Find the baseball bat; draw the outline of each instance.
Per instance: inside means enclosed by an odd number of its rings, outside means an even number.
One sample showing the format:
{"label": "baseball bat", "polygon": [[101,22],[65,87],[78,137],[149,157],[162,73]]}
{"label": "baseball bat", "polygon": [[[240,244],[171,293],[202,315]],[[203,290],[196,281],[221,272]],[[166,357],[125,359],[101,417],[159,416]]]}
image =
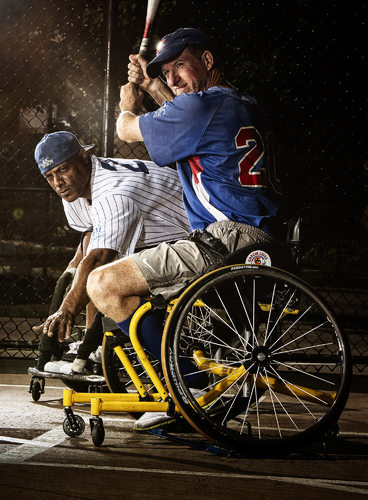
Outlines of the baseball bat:
{"label": "baseball bat", "polygon": [[140,47],[139,53],[143,55],[146,53],[150,32],[153,22],[160,0],[148,0],[147,7],[145,26],[143,36]]}

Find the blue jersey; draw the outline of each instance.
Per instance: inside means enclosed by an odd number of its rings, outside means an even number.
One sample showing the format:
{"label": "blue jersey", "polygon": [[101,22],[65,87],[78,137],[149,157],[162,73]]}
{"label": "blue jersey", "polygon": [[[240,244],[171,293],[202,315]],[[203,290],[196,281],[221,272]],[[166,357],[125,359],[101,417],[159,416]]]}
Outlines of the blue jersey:
{"label": "blue jersey", "polygon": [[281,208],[282,204],[281,187],[275,153],[274,138],[268,121],[256,101],[251,97],[229,88],[214,87],[204,92],[185,94],[176,97],[170,102],[166,102],[156,111],[141,116],[139,124],[143,139],[152,160],[161,166],[176,162],[183,189],[184,203],[192,229],[204,229],[210,224],[217,221],[230,220],[258,227],[278,239],[281,232]]}

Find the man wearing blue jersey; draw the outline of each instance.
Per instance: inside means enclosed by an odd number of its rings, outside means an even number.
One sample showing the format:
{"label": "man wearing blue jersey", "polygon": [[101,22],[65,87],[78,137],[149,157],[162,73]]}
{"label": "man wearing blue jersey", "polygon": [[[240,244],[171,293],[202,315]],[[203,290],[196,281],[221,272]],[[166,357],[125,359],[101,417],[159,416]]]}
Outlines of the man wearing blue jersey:
{"label": "man wearing blue jersey", "polygon": [[[176,172],[172,169],[158,167],[151,161],[147,161],[113,158],[99,158],[86,152],[94,146],[82,146],[74,135],[69,132],[56,132],[44,136],[37,146],[35,152],[35,158],[42,175],[61,198],[69,225],[74,229],[83,233],[90,232],[90,238],[84,255],[79,251],[79,257],[66,269],[69,276],[71,268],[76,268],[72,286],[57,311],[48,317],[43,326],[40,354],[37,368],[42,370],[53,354],[59,358],[63,352],[62,347],[50,341],[58,335],[60,340],[70,337],[76,316],[90,301],[86,291],[87,277],[92,270],[117,258],[129,255],[136,249],[154,246],[163,241],[173,241],[188,236],[189,225],[182,200],[182,189]],[[79,371],[83,372],[83,365]]]}
{"label": "man wearing blue jersey", "polygon": [[[87,287],[89,293],[96,306],[115,321],[122,330],[126,332],[133,312],[148,293],[169,298],[179,293],[192,281],[206,272],[212,265],[211,258],[202,245],[196,245],[196,237],[226,253],[257,242],[265,242],[280,238],[282,196],[275,154],[274,140],[270,125],[254,98],[233,88],[225,79],[217,60],[213,45],[203,33],[193,28],[184,28],[165,36],[161,41],[156,56],[149,64],[139,55],[131,55],[129,67],[129,83],[121,88],[120,115],[117,122],[117,131],[120,138],[126,142],[144,141],[150,156],[157,165],[176,162],[183,189],[185,206],[192,230],[198,230],[193,238],[172,245],[162,244],[155,249],[142,252],[91,273]],[[144,91],[148,91],[161,107],[156,111],[140,115]],[[159,328],[155,337],[151,328],[150,349],[160,342]],[[166,80],[159,78],[160,73]]]}

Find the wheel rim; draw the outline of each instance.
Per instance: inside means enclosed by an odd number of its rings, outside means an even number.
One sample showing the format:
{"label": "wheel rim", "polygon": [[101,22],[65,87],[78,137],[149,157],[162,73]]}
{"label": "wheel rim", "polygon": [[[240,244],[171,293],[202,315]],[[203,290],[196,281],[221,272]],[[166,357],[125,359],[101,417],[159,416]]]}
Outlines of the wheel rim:
{"label": "wheel rim", "polygon": [[[182,295],[169,317],[165,331],[164,346],[164,368],[170,392],[183,415],[199,431],[219,445],[251,454],[274,453],[286,453],[316,440],[337,422],[348,398],[351,368],[348,344],[333,314],[327,305],[307,284],[287,273],[270,268],[253,266],[231,266],[202,277]],[[198,356],[203,368],[209,375],[207,390],[212,390],[220,384],[228,384],[224,394],[202,407],[196,402],[180,370],[180,357],[194,354]]]}

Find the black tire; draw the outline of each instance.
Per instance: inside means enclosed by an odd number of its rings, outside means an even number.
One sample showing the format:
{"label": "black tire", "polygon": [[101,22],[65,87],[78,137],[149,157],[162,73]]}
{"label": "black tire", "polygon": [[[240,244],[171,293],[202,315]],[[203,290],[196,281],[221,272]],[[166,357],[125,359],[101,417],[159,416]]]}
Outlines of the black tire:
{"label": "black tire", "polygon": [[41,386],[40,382],[38,380],[34,380],[32,383],[32,387],[31,394],[34,401],[36,402],[39,400],[42,393]]}
{"label": "black tire", "polygon": [[70,437],[75,437],[79,436],[84,433],[85,427],[85,423],[83,419],[83,418],[78,415],[74,415],[74,416],[76,423],[76,427],[72,428],[68,419],[69,418],[65,418],[63,424],[63,429],[65,433],[66,434]]}
{"label": "black tire", "polygon": [[102,419],[100,418],[90,418],[91,434],[93,443],[96,447],[100,447],[102,444],[104,440],[105,436],[105,431]]}
{"label": "black tire", "polygon": [[[169,391],[180,411],[192,426],[219,446],[249,455],[280,455],[293,452],[323,437],[335,426],[345,406],[349,394],[351,375],[351,360],[348,342],[329,306],[309,285],[293,275],[271,267],[236,265],[214,271],[200,278],[183,293],[174,307],[167,321],[163,338],[164,348],[163,365]],[[195,351],[204,353],[210,364],[202,365],[209,375],[208,390],[231,379],[227,389],[202,407],[196,402],[180,369],[180,356],[188,356]],[[182,349],[185,344],[192,345],[191,351]]]}

